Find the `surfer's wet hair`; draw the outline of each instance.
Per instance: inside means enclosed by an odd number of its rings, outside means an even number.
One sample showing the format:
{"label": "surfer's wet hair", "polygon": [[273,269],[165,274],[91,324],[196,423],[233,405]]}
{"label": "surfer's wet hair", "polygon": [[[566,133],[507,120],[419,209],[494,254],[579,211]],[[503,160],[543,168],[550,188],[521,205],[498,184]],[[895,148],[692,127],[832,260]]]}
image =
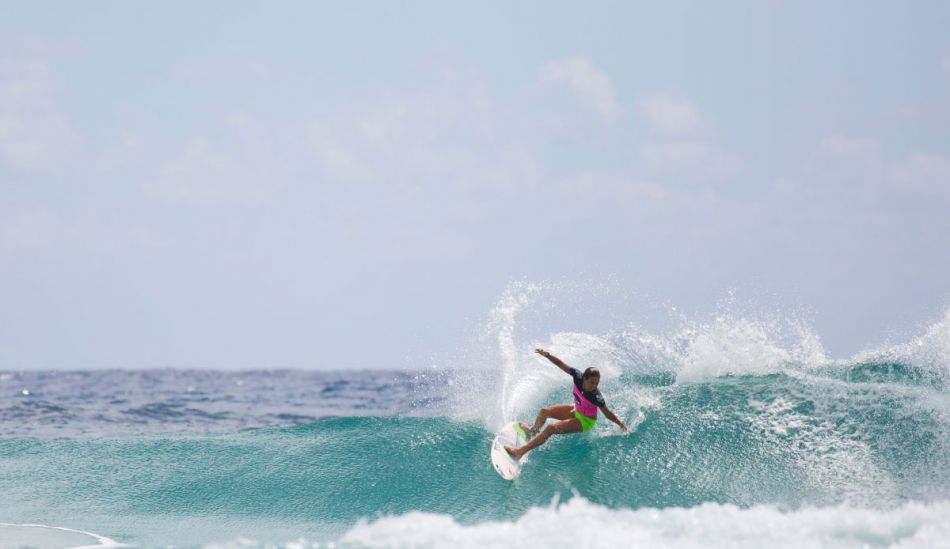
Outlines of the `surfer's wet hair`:
{"label": "surfer's wet hair", "polygon": [[589,367],[585,369],[582,375],[582,380],[585,380],[591,377],[600,377],[600,371],[595,367]]}

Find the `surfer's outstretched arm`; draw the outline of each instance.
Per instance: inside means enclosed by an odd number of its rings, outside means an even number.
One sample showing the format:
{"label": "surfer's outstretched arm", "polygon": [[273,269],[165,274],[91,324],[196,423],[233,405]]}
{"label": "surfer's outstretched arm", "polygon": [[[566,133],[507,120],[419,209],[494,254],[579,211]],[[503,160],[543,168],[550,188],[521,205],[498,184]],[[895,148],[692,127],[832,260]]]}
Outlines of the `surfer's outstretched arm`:
{"label": "surfer's outstretched arm", "polygon": [[602,405],[604,406],[600,406],[600,410],[603,412],[605,417],[619,426],[624,432],[628,432],[629,430],[625,423],[616,416],[612,411],[608,409],[606,405]]}
{"label": "surfer's outstretched arm", "polygon": [[561,369],[570,376],[570,366],[557,357],[541,348],[536,348],[535,352],[546,358]]}

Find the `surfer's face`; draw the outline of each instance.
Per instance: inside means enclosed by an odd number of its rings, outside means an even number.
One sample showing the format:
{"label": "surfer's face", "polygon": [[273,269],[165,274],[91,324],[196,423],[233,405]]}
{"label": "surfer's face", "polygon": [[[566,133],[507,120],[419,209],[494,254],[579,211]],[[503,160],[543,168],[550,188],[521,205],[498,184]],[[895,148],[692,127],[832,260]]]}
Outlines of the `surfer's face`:
{"label": "surfer's face", "polygon": [[591,391],[597,388],[599,384],[600,378],[599,372],[593,372],[583,380],[582,385],[584,391]]}

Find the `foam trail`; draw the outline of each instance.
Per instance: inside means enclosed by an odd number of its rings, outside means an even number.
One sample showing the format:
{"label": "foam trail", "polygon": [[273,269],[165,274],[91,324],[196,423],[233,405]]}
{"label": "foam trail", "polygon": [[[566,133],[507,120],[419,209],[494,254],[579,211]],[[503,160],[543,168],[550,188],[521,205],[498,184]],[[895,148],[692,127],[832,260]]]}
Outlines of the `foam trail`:
{"label": "foam trail", "polygon": [[[105,536],[88,531],[56,526],[51,526],[40,524],[34,524],[30,523],[24,524],[0,523],[0,527],[16,528],[23,529],[41,529],[65,532],[72,534],[77,534],[94,538],[98,543],[95,545],[85,545],[71,546],[70,549],[112,549],[132,546],[115,541]],[[32,547],[33,543],[28,541],[27,545]],[[0,547],[5,547],[1,543]]]}

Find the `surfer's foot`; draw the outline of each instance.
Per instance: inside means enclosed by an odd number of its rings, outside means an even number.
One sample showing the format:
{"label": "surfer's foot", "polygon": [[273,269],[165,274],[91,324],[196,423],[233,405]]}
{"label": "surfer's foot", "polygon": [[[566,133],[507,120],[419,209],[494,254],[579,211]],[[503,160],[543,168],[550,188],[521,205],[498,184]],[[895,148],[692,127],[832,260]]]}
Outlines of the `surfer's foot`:
{"label": "surfer's foot", "polygon": [[520,459],[520,456],[517,449],[511,446],[505,446],[504,448],[507,453],[516,459]]}
{"label": "surfer's foot", "polygon": [[527,424],[523,422],[519,422],[519,424],[527,435],[527,439],[529,440],[535,436],[539,433],[539,429],[532,427]]}

